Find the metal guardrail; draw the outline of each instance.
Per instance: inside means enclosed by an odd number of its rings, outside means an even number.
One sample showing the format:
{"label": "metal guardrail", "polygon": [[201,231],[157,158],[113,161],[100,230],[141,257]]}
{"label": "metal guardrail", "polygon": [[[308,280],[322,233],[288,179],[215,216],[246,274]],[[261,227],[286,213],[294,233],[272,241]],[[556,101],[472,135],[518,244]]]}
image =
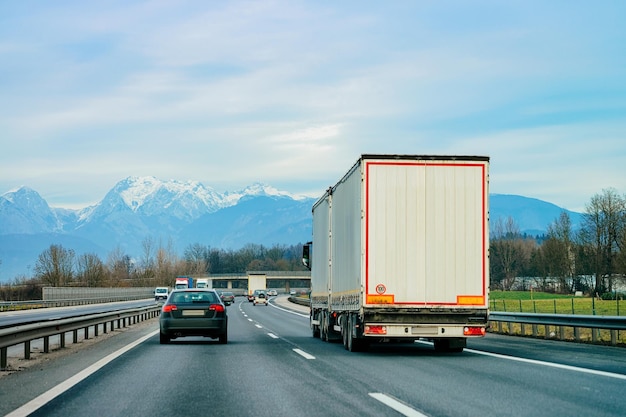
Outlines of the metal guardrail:
{"label": "metal guardrail", "polygon": [[288,299],[290,302],[301,305],[306,306],[310,306],[310,298],[308,297],[304,297],[290,296]]}
{"label": "metal guardrail", "polygon": [[89,328],[94,327],[94,337],[98,337],[100,326],[104,334],[109,330],[114,331],[117,322],[117,328],[124,327],[158,316],[161,306],[155,304],[154,306],[138,307],[127,309],[54,320],[48,320],[22,325],[0,329],[0,370],[6,370],[8,363],[8,347],[17,345],[24,344],[24,359],[30,359],[31,349],[31,341],[43,338],[43,353],[49,353],[49,336],[59,336],[61,348],[65,347],[65,337],[67,332],[73,332],[73,343],[78,343],[78,330],[84,329],[84,339],[89,339]]}
{"label": "metal guardrail", "polygon": [[[580,329],[592,329],[592,342],[597,342],[597,330],[609,330],[611,337],[611,344],[616,346],[618,337],[618,331],[626,330],[626,316],[604,316],[582,315],[549,314],[533,313],[508,312],[489,312],[489,322],[497,322],[497,329],[499,333],[505,333],[503,329],[502,323],[509,323],[508,329],[508,334],[514,335],[513,323],[523,325],[530,324],[532,327],[532,336],[538,337],[538,326],[545,326],[545,337],[550,339],[551,332],[547,330],[549,326],[555,326],[557,331],[554,336],[558,335],[559,339],[564,340],[564,328],[573,328],[573,337],[575,341],[581,342]],[[523,326],[520,331],[525,334]]]}
{"label": "metal guardrail", "polygon": [[5,311],[12,311],[24,309],[40,308],[61,307],[105,303],[129,301],[147,299],[147,297],[127,296],[129,297],[119,296],[111,296],[109,297],[97,297],[73,299],[41,300],[13,301],[0,301],[0,312]]}

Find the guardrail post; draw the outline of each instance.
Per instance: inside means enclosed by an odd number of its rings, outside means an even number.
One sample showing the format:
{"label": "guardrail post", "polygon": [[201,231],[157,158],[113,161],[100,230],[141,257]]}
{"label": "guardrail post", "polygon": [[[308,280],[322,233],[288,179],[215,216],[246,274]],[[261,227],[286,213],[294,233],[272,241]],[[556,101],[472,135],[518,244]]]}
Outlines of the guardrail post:
{"label": "guardrail post", "polygon": [[5,371],[8,365],[7,355],[8,347],[2,347],[4,348],[0,348],[0,371]]}
{"label": "guardrail post", "polygon": [[89,338],[89,328],[88,326],[84,328],[84,340],[88,340]]}
{"label": "guardrail post", "polygon": [[550,338],[550,330],[549,325],[545,325],[545,338],[548,339]]}
{"label": "guardrail post", "polygon": [[60,348],[65,348],[66,344],[66,336],[65,332],[64,332],[59,335]]}
{"label": "guardrail post", "polygon": [[74,330],[73,333],[73,342],[74,344],[78,343],[78,330]]}
{"label": "guardrail post", "polygon": [[103,333],[106,334],[107,332],[107,322],[104,322],[103,325]]}
{"label": "guardrail post", "polygon": [[99,326],[98,324],[94,324],[94,337],[98,337],[99,333]]}
{"label": "guardrail post", "polygon": [[537,337],[538,331],[538,326],[535,324],[533,324],[532,327],[532,335],[533,337]]}
{"label": "guardrail post", "polygon": [[610,330],[611,339],[611,343],[612,345],[616,345],[617,343],[617,331],[615,330]]}
{"label": "guardrail post", "polygon": [[43,352],[45,353],[49,353],[49,336],[45,336],[43,339]]}
{"label": "guardrail post", "polygon": [[26,360],[30,359],[31,349],[31,343],[30,341],[26,341],[25,343],[24,341],[24,359],[26,359]]}
{"label": "guardrail post", "polygon": [[581,341],[580,340],[580,328],[576,327],[574,327],[574,337],[577,342]]}

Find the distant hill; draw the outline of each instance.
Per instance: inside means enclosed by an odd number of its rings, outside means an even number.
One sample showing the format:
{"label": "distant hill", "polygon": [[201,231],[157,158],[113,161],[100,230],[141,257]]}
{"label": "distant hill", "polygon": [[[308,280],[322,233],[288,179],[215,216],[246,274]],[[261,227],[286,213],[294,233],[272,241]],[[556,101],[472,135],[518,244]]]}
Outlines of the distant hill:
{"label": "distant hill", "polygon": [[[142,255],[142,242],[149,238],[166,245],[171,242],[180,255],[189,244],[200,243],[215,248],[238,250],[249,242],[269,247],[275,244],[292,245],[309,241],[312,235],[311,208],[316,199],[293,195],[258,183],[236,192],[219,193],[197,182],[161,181],[153,177],[129,177],[116,184],[98,204],[79,210],[53,209],[37,192],[27,187],[5,193],[0,198],[0,282],[7,282],[18,276],[31,276],[39,254],[54,244],[59,244],[77,254],[96,253],[104,262],[112,250],[118,247],[131,257],[138,258]],[[534,236],[544,234],[549,224],[555,221],[564,210],[555,205],[541,200],[514,195],[492,194],[490,198],[490,217],[492,226],[500,219],[513,218],[522,233]],[[569,212],[574,229],[580,225],[582,214]]]}
{"label": "distant hill", "polygon": [[551,203],[536,199],[516,195],[490,194],[490,224],[492,228],[499,219],[505,220],[510,217],[514,219],[516,224],[519,226],[521,233],[533,236],[545,234],[549,224],[554,223],[560,216],[563,211],[567,212],[570,217],[573,230],[579,229],[582,221],[583,214],[566,210]]}

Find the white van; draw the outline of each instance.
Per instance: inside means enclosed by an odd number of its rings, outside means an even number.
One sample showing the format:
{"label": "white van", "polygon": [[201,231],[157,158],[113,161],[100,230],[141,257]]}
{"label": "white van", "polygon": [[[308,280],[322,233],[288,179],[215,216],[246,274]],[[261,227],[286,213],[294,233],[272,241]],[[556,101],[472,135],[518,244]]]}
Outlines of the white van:
{"label": "white van", "polygon": [[154,291],[154,293],[155,301],[164,300],[168,299],[169,292],[169,288],[167,287],[156,287]]}

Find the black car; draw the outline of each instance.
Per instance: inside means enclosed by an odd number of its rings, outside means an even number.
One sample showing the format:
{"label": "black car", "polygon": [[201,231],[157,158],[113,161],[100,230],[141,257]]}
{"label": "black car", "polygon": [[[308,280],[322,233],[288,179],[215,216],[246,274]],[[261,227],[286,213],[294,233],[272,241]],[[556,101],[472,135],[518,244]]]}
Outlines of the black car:
{"label": "black car", "polygon": [[216,291],[211,289],[204,289],[195,288],[191,289],[181,289],[172,291],[167,301],[161,309],[160,322],[160,344],[167,344],[172,339],[187,336],[200,336],[217,338],[221,344],[227,344],[227,325],[228,319],[225,306]]}

